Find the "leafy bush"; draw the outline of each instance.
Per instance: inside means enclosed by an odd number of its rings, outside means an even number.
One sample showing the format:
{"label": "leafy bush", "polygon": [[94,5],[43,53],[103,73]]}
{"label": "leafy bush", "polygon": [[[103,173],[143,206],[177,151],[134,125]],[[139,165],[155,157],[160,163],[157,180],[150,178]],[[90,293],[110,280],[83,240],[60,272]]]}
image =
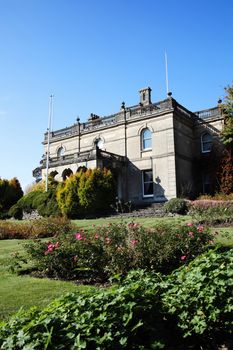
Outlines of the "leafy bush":
{"label": "leafy bush", "polygon": [[202,340],[208,335],[208,340],[214,337],[214,333],[222,331],[223,332],[231,333],[233,329],[233,321],[232,317],[233,309],[233,248],[222,252],[218,249],[209,251],[198,257],[187,266],[183,267],[176,271],[174,271],[167,281],[166,291],[162,296],[163,302],[168,313],[176,316],[178,322],[178,326],[182,329],[185,337],[190,336],[196,337],[202,335]]}
{"label": "leafy bush", "polygon": [[4,219],[8,217],[8,211],[12,205],[13,206],[23,195],[23,192],[21,188],[21,186],[17,178],[14,178],[10,180],[2,179],[0,177],[0,219]]}
{"label": "leafy bush", "polygon": [[0,326],[0,345],[2,350],[23,349],[45,349],[49,350],[56,349],[60,350],[83,349],[111,350],[120,349],[136,350],[157,349],[183,350],[190,349],[217,349],[232,333],[232,320],[233,302],[232,289],[233,249],[222,251],[218,249],[209,251],[198,257],[188,265],[183,267],[166,277],[158,273],[147,272],[143,270],[132,271],[120,285],[116,285],[110,288],[103,288],[81,293],[68,294],[53,302],[40,312],[34,308],[27,312],[21,311]]}
{"label": "leafy bush", "polygon": [[190,203],[190,214],[193,218],[195,220],[199,222],[211,224],[226,222],[231,222],[231,221],[233,217],[233,202],[232,200],[228,201],[220,200],[197,200]]}
{"label": "leafy bush", "polygon": [[175,214],[179,214],[183,215],[187,213],[188,209],[187,201],[185,199],[179,198],[172,198],[167,202],[165,203],[164,208],[166,212]]}
{"label": "leafy bush", "polygon": [[[37,210],[39,214],[40,215],[46,217],[53,216],[57,216],[61,215],[61,212],[58,206],[58,204],[56,198],[56,186],[55,186],[48,188],[50,189],[46,192],[45,192],[39,189],[38,190],[34,190],[30,192],[21,198],[17,203],[17,208],[20,208],[23,212],[30,213],[35,210]],[[14,214],[14,208],[13,210],[12,208],[13,212]]]}
{"label": "leafy bush", "polygon": [[9,209],[8,214],[9,217],[12,217],[17,220],[22,220],[23,216],[23,211],[21,207],[17,204],[14,205]]}
{"label": "leafy bush", "polygon": [[0,239],[21,239],[36,238],[51,237],[65,232],[66,233],[74,232],[75,228],[70,221],[64,218],[41,218],[41,219],[30,221],[17,222],[11,221],[0,221]]}
{"label": "leafy bush", "polygon": [[147,229],[137,224],[132,223],[128,224],[120,223],[122,224],[109,224],[108,226],[96,227],[90,232],[81,231],[71,235],[59,235],[55,239],[48,242],[42,241],[33,242],[27,245],[27,252],[30,260],[34,260],[36,266],[43,274],[51,277],[77,279],[87,279],[103,281],[115,274],[126,275],[130,270],[140,268],[148,270],[159,271],[167,273],[171,271],[182,264],[186,263],[205,250],[207,246],[211,243],[213,236],[206,227],[190,224],[183,226],[177,226],[165,224],[161,224],[153,229]]}
{"label": "leafy bush", "polygon": [[119,349],[159,349],[164,348],[164,342],[162,338],[165,322],[162,317],[159,300],[160,288],[158,283],[159,277],[155,276],[153,278],[141,273],[137,275],[137,281],[127,281],[121,286],[109,289],[101,289],[80,294],[69,294],[53,302],[41,312],[34,309],[27,313],[21,312],[1,327],[0,334],[0,341],[1,349],[48,349],[57,349],[61,350],[78,349],[107,349],[112,350]]}
{"label": "leafy bush", "polygon": [[104,169],[81,169],[81,170],[67,179],[59,185],[57,192],[57,199],[59,207],[63,215],[65,215],[70,218],[74,218],[86,216],[92,214],[98,215],[110,210],[110,206],[115,197],[115,185],[113,176],[110,170]]}

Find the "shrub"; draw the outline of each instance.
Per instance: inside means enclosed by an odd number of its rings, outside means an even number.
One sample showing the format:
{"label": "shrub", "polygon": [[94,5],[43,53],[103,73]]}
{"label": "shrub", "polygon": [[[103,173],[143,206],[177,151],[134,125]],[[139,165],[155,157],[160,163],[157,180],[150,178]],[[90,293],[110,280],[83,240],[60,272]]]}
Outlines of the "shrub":
{"label": "shrub", "polygon": [[233,217],[233,202],[232,200],[228,201],[220,200],[197,200],[190,203],[190,214],[193,218],[195,220],[199,222],[211,224],[228,222],[232,222],[231,221]]}
{"label": "shrub", "polygon": [[17,220],[22,220],[23,216],[23,211],[21,207],[17,204],[16,204],[12,206],[8,212],[8,216],[11,217],[12,217]]}
{"label": "shrub", "polygon": [[185,337],[192,336],[196,339],[200,335],[203,341],[207,337],[207,343],[214,338],[214,334],[221,332],[232,333],[233,325],[232,315],[233,309],[233,278],[232,274],[233,268],[233,249],[222,251],[219,249],[209,251],[198,257],[187,266],[181,268],[168,277],[167,282],[166,290],[162,297],[163,302],[168,313],[175,315],[178,325],[182,330]]}
{"label": "shrub", "polygon": [[74,218],[81,217],[92,214],[98,215],[110,210],[110,205],[113,201],[115,197],[115,183],[111,171],[106,169],[82,169],[75,174],[72,175],[59,185],[57,193],[57,199],[59,207],[63,215],[65,215],[70,218]]}
{"label": "shrub", "polygon": [[165,203],[164,208],[166,212],[175,214],[179,214],[183,215],[187,213],[188,209],[187,201],[185,199],[179,198],[172,198],[167,202]]}
{"label": "shrub", "polygon": [[153,229],[148,229],[144,228],[138,224],[110,224],[107,226],[97,227],[91,232],[80,231],[75,234],[70,235],[59,235],[55,239],[48,242],[42,241],[31,242],[27,247],[27,252],[30,260],[34,260],[36,266],[43,274],[52,277],[61,278],[80,279],[85,278],[91,280],[95,280],[104,281],[115,274],[126,275],[130,270],[140,268],[150,271],[159,271],[167,273],[171,271],[182,264],[186,263],[205,250],[210,243],[213,237],[207,228],[190,224],[183,226],[172,226],[168,224],[161,224]]}
{"label": "shrub", "polygon": [[49,190],[46,192],[39,189],[30,192],[20,199],[17,203],[18,208],[21,208],[22,211],[27,213],[31,213],[32,211],[37,210],[40,216],[48,217],[51,216],[57,216],[61,215],[61,212],[58,206],[58,204],[56,198],[56,185],[52,186],[50,186]]}
{"label": "shrub", "polygon": [[42,311],[32,310],[26,313],[21,312],[1,327],[0,334],[0,344],[2,349],[10,349],[14,348],[21,349],[63,349],[67,350],[72,349],[107,349],[112,350],[119,349],[160,349],[165,347],[165,342],[163,338],[165,331],[165,320],[163,320],[159,299],[160,289],[158,281],[161,279],[157,276],[148,276],[144,273],[137,273],[137,280],[133,279],[127,281],[121,286],[109,289],[101,289],[80,294],[75,293],[67,295],[55,301]]}
{"label": "shrub", "polygon": [[70,221],[64,218],[41,218],[41,219],[30,221],[15,222],[13,221],[0,221],[0,239],[21,239],[36,238],[51,237],[60,234],[64,232],[67,233],[74,232],[75,228]]}

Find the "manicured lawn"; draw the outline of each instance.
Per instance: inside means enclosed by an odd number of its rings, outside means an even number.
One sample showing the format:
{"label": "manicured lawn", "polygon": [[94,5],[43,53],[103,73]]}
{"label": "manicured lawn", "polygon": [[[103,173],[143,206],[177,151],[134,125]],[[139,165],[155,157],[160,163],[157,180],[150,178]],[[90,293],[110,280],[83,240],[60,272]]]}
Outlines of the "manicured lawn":
{"label": "manicured lawn", "polygon": [[5,319],[22,307],[26,309],[30,308],[32,306],[37,306],[41,308],[47,305],[49,302],[65,293],[79,290],[81,291],[91,287],[83,286],[77,286],[71,282],[60,281],[45,279],[34,278],[27,276],[18,276],[10,272],[9,267],[11,260],[11,253],[17,251],[22,252],[23,248],[23,243],[26,241],[14,240],[1,240],[0,243],[0,320]]}

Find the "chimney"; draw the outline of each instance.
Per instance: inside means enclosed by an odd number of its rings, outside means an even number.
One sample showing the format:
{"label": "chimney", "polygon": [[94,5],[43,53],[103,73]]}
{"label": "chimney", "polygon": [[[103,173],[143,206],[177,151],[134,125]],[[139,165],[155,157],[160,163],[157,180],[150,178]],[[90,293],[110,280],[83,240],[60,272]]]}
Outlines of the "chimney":
{"label": "chimney", "polygon": [[140,97],[140,104],[144,106],[146,106],[150,104],[151,104],[151,91],[152,91],[150,87],[145,87],[147,88],[144,88],[140,90],[139,89]]}

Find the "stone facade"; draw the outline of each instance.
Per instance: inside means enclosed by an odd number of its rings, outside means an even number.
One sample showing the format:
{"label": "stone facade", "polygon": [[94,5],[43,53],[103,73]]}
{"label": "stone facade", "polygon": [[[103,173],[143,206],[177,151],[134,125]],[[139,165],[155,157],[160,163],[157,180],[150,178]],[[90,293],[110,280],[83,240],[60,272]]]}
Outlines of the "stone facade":
{"label": "stone facade", "polygon": [[[200,194],[208,187],[208,177],[204,170],[198,171],[198,159],[213,152],[213,143],[219,143],[219,134],[223,125],[223,119],[219,106],[214,108],[194,113],[185,108],[169,95],[167,99],[156,103],[151,103],[151,89],[147,87],[139,91],[139,104],[127,108],[123,102],[119,112],[106,117],[102,117],[92,114],[86,123],[80,123],[79,119],[74,125],[50,133],[49,173],[56,172],[56,179],[62,180],[71,173],[75,173],[81,165],[88,168],[103,167],[111,168],[117,176],[118,197],[124,201],[131,201],[136,204],[147,204],[155,202],[162,202],[181,195]],[[47,132],[44,139],[45,155],[41,162],[41,166],[34,170],[34,175],[42,174],[42,178],[46,178],[46,158],[48,134]]]}

